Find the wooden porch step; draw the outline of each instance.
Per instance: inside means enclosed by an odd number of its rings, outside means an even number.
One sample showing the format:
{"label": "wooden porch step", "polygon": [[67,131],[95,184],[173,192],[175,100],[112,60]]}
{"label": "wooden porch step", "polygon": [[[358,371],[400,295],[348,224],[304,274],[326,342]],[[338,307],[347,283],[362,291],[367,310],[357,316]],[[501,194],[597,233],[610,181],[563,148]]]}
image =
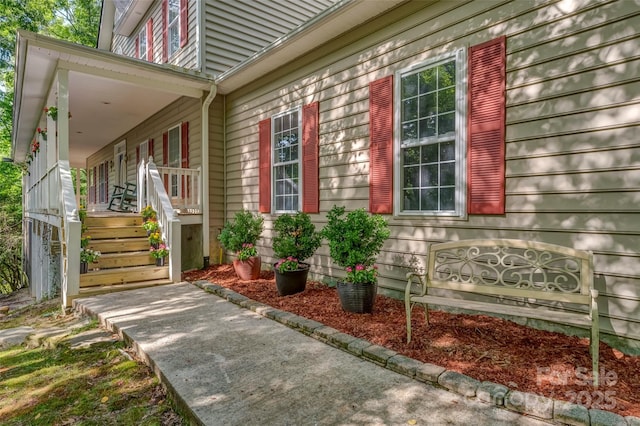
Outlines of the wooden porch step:
{"label": "wooden porch step", "polygon": [[109,227],[132,226],[142,226],[142,218],[138,213],[123,214],[93,213],[89,212],[85,220],[85,225],[89,227]]}
{"label": "wooden porch step", "polygon": [[[99,251],[104,254],[109,253],[118,253],[140,251],[149,251],[149,242],[147,236],[144,237],[131,238],[111,239],[91,240],[89,244],[88,248]],[[89,231],[88,235],[94,236]]]}
{"label": "wooden porch step", "polygon": [[80,288],[92,287],[106,285],[133,283],[154,280],[169,278],[169,270],[168,266],[163,266],[147,265],[145,266],[139,266],[124,268],[108,269],[94,270],[80,276]]}
{"label": "wooden porch step", "polygon": [[155,265],[155,260],[149,254],[149,250],[145,250],[141,251],[137,251],[125,253],[108,253],[101,255],[97,262],[89,266],[92,268],[105,269],[118,268],[147,265]]}
{"label": "wooden porch step", "polygon": [[92,240],[112,239],[135,238],[146,237],[146,231],[140,226],[131,226],[109,227],[102,227],[92,226],[87,230],[86,235],[90,235]]}
{"label": "wooden porch step", "polygon": [[110,285],[81,288],[79,294],[76,298],[85,297],[116,292],[163,285],[173,284],[169,279],[159,279],[157,280],[150,280],[132,283]]}

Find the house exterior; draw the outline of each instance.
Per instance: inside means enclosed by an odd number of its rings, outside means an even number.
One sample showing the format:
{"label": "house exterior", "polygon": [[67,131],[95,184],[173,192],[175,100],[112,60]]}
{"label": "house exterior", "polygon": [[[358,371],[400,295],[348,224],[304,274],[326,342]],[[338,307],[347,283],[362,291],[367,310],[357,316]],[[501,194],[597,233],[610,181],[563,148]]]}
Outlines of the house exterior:
{"label": "house exterior", "polygon": [[[151,154],[180,230],[181,258],[172,260],[177,271],[221,261],[216,237],[225,220],[244,208],[264,214],[266,229],[258,248],[266,265],[275,261],[270,245],[273,221],[280,213],[304,210],[322,228],[326,213],[335,204],[385,215],[393,232],[378,259],[380,291],[396,296],[404,289],[406,272],[423,267],[429,243],[472,238],[518,238],[559,244],[593,251],[603,340],[626,351],[640,354],[640,251],[636,242],[640,231],[640,145],[637,141],[640,79],[640,7],[634,2],[588,1],[398,1],[276,2],[272,9],[259,2],[210,1],[130,2],[129,9],[105,1],[99,49],[101,66],[113,59],[112,72],[94,71],[95,79],[145,70],[151,79],[124,78],[127,86],[144,87],[157,99],[139,107],[144,113],[104,137],[74,163],[89,172],[88,210],[104,208],[113,182],[138,179],[140,163]],[[39,124],[35,111],[39,103],[30,117],[18,107],[13,155],[21,161]],[[322,246],[310,261],[314,278],[329,281],[343,276]],[[51,48],[72,50],[81,59],[89,52],[60,42]],[[37,89],[52,103],[54,86],[43,84]],[[187,81],[163,88],[163,80],[176,75]],[[165,89],[189,86],[182,96],[166,95]],[[65,121],[65,101],[58,96],[59,120]],[[69,133],[69,152],[59,155],[73,157],[75,135]],[[58,65],[58,85],[64,87],[64,66]]]}

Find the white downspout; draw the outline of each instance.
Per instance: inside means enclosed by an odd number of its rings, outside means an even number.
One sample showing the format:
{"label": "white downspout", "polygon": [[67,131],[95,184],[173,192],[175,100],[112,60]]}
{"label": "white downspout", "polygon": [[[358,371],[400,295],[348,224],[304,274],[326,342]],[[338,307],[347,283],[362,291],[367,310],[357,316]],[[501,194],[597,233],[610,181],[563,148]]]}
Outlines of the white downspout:
{"label": "white downspout", "polygon": [[203,267],[208,267],[210,258],[210,228],[209,182],[209,108],[217,94],[217,86],[213,83],[209,93],[202,105],[201,120],[202,130],[201,128],[202,142],[201,153],[202,161],[201,169],[202,171],[201,179],[202,193],[202,224]]}

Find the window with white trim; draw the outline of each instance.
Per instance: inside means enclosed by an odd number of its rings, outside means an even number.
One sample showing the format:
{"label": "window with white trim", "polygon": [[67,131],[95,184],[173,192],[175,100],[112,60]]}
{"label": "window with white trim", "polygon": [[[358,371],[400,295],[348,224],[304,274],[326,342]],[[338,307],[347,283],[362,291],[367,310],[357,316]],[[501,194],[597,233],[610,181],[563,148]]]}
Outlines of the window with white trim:
{"label": "window with white trim", "polygon": [[465,164],[465,107],[464,103],[465,83],[465,67],[464,50],[399,72],[396,79],[396,129],[396,208],[398,214],[420,214],[462,216],[465,210]]}
{"label": "window with white trim", "polygon": [[142,30],[140,32],[138,38],[138,58],[146,60],[147,58],[147,51],[148,47],[147,42],[147,33],[146,26],[144,26]]}
{"label": "window with white trim", "polygon": [[[180,168],[182,156],[181,155],[181,129],[180,125],[178,125],[168,130],[168,157],[167,155],[168,162],[167,164],[169,167]],[[178,196],[178,176],[172,172],[169,190],[169,195],[173,197]]]}
{"label": "window with white trim", "polygon": [[107,167],[107,161],[99,164],[97,169],[98,175],[98,198],[97,203],[106,203],[108,194],[107,181],[107,175],[108,171],[106,165]]}
{"label": "window with white trim", "polygon": [[167,53],[170,58],[179,49],[180,45],[180,0],[168,0],[167,11],[167,28],[168,40]]}
{"label": "window with white trim", "polygon": [[273,212],[295,212],[301,210],[301,147],[300,142],[301,116],[300,109],[298,108],[272,117],[272,146],[273,206]]}

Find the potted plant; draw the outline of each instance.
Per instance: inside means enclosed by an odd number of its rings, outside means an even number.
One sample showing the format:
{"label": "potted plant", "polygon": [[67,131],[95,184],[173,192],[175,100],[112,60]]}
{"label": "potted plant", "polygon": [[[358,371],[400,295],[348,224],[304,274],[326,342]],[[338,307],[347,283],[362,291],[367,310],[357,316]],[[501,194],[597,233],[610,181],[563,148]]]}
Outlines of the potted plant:
{"label": "potted plant", "polygon": [[80,267],[80,273],[83,274],[88,272],[88,263],[96,263],[101,254],[100,252],[84,247],[81,248],[80,257],[81,262]]}
{"label": "potted plant", "polygon": [[157,266],[165,266],[166,258],[169,254],[169,250],[163,240],[158,244],[157,248],[153,246],[150,247],[150,254],[155,260]]}
{"label": "potted plant", "polygon": [[142,209],[140,213],[143,219],[143,222],[146,222],[150,220],[156,220],[157,214],[155,210],[149,205],[147,205]]}
{"label": "potted plant", "polygon": [[321,244],[321,234],[317,232],[308,214],[299,212],[294,215],[284,214],[278,217],[274,224],[275,235],[273,241],[274,255],[280,259],[274,265],[274,269],[277,291],[282,296],[293,294],[304,291],[310,266],[303,262],[313,254]]}
{"label": "potted plant", "polygon": [[158,248],[159,244],[163,242],[162,236],[159,230],[155,230],[157,231],[151,232],[148,236],[148,240],[151,247]]}
{"label": "potted plant", "polygon": [[237,259],[233,261],[234,269],[239,278],[243,280],[254,280],[258,278],[260,274],[261,264],[261,259],[258,255],[255,245],[263,230],[264,224],[264,218],[259,214],[255,214],[246,210],[241,210],[235,214],[234,220],[226,222],[218,238],[221,244],[228,250],[236,253]]}
{"label": "potted plant", "polygon": [[364,209],[360,209],[346,213],[344,207],[334,206],[327,214],[328,221],[322,232],[323,237],[329,241],[330,256],[335,263],[346,269],[346,277],[344,281],[338,281],[337,286],[342,307],[345,311],[357,313],[368,313],[372,312],[377,290],[377,269],[374,264],[384,242],[390,235],[388,224],[382,216],[368,214]]}
{"label": "potted plant", "polygon": [[147,232],[147,236],[159,230],[159,225],[158,221],[154,218],[150,218],[144,222],[142,226],[145,230]]}

